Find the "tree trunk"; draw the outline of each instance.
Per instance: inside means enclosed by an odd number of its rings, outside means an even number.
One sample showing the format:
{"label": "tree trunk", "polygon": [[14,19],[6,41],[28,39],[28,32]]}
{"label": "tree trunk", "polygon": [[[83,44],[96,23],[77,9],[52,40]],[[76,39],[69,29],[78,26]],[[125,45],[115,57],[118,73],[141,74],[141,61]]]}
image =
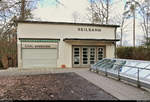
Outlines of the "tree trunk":
{"label": "tree trunk", "polygon": [[106,14],[107,12],[106,20],[106,24],[108,24],[109,11],[109,0],[107,0],[107,9]]}
{"label": "tree trunk", "polygon": [[25,18],[25,0],[21,0],[21,11],[20,20],[24,20]]}
{"label": "tree trunk", "polygon": [[4,69],[7,69],[8,67],[8,58],[6,54],[5,53],[2,57],[2,64]]}
{"label": "tree trunk", "polygon": [[148,22],[149,18],[148,20],[149,13],[148,15],[148,9],[147,11],[147,28],[146,33],[147,37],[146,37],[147,49],[148,47],[148,42],[149,44],[148,35],[149,33],[148,28],[149,30],[148,26]]}
{"label": "tree trunk", "polygon": [[135,48],[135,9],[133,12],[133,45]]}
{"label": "tree trunk", "polygon": [[122,40],[123,36],[122,38],[123,32],[123,28],[121,26],[121,37],[120,42],[120,46],[122,46]]}
{"label": "tree trunk", "polygon": [[94,17],[93,12],[94,14],[93,9],[93,2],[94,1],[90,0],[90,4],[92,17],[92,22],[94,25]]}

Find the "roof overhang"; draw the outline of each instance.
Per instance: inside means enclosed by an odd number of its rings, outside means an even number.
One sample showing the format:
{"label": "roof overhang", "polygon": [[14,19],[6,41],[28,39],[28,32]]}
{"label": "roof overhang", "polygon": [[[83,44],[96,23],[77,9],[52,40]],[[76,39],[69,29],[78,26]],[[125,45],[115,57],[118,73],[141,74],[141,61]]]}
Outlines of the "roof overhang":
{"label": "roof overhang", "polygon": [[26,21],[19,21],[18,19],[17,23],[26,23],[30,24],[28,23],[37,24],[54,24],[67,25],[72,25],[85,26],[91,26],[104,27],[116,27],[114,28],[120,27],[120,25],[106,24],[100,24],[86,23],[80,23],[66,22],[55,22],[41,21],[28,21],[30,20]]}
{"label": "roof overhang", "polygon": [[61,40],[59,39],[55,39],[41,38],[20,38],[18,39],[22,42],[57,42]]}
{"label": "roof overhang", "polygon": [[118,39],[90,39],[86,38],[88,39],[83,38],[85,39],[81,38],[64,38],[63,41],[68,41],[66,42],[71,41],[92,41],[105,42],[116,42],[121,40]]}

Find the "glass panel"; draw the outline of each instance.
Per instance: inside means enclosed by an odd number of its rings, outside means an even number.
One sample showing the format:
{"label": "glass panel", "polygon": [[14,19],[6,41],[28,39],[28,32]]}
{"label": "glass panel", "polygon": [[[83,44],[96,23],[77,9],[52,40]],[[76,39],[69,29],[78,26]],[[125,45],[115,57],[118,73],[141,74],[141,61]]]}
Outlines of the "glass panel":
{"label": "glass panel", "polygon": [[99,61],[95,64],[94,65],[94,66],[98,66],[105,62],[106,59],[103,59]]}
{"label": "glass panel", "polygon": [[115,65],[116,61],[117,60],[112,60],[106,64],[105,68],[107,68],[107,71],[111,73],[116,73],[116,70],[114,70],[117,65]]}
{"label": "glass panel", "polygon": [[150,76],[149,76],[146,78],[150,80]]}
{"label": "glass panel", "polygon": [[111,69],[112,72],[114,73],[118,73],[118,71],[121,72],[123,68],[123,67],[126,63],[126,61],[120,60],[114,60],[114,63],[112,68]]}
{"label": "glass panel", "polygon": [[82,63],[84,64],[88,64],[88,48],[82,48]]}
{"label": "glass panel", "polygon": [[103,59],[91,66],[92,69],[98,69],[97,66],[98,65],[99,65],[104,62],[105,59]]}
{"label": "glass panel", "polygon": [[138,70],[135,68],[131,68],[131,70],[127,71],[126,74],[135,75],[136,72],[137,74]]}
{"label": "glass panel", "polygon": [[[150,70],[142,70],[141,72],[141,76],[143,76],[148,79],[150,79]],[[150,69],[150,62],[149,64],[146,68],[146,69]]]}
{"label": "glass panel", "polygon": [[150,65],[150,63],[145,63],[147,62],[143,63],[142,62],[138,64],[137,63],[136,67],[144,68],[145,67],[149,65]]}
{"label": "glass panel", "polygon": [[98,52],[97,50],[98,55],[96,56],[98,56],[98,60],[101,60],[104,56],[104,48],[100,47],[102,48],[98,48]]}
{"label": "glass panel", "polygon": [[110,64],[111,62],[111,60],[109,59],[104,59],[104,60],[97,64],[97,69],[101,70],[105,70],[105,69],[109,62]]}
{"label": "glass panel", "polygon": [[[150,63],[143,62],[139,62],[139,64],[135,65],[136,67],[143,68],[147,67],[149,64]],[[139,69],[139,70],[140,75],[139,73],[140,77],[144,77],[146,74],[146,70]],[[137,70],[134,74],[135,74],[136,77],[138,73],[137,74]]]}
{"label": "glass panel", "polygon": [[141,70],[139,75],[141,76],[139,77],[145,77],[149,75],[150,74],[150,70],[143,70],[145,69]]}
{"label": "glass panel", "polygon": [[80,64],[80,49],[78,48],[74,48],[74,64]]}
{"label": "glass panel", "polygon": [[94,64],[95,62],[95,52],[96,48],[90,48],[90,64]]}
{"label": "glass panel", "polygon": [[[150,69],[150,65],[145,68]],[[149,62],[149,64],[150,64],[150,63]]]}
{"label": "glass panel", "polygon": [[[138,69],[136,68],[145,68],[150,69],[150,60],[149,62],[147,61],[130,60],[125,59],[111,59],[105,58],[99,61],[91,67],[98,69],[96,70],[100,70],[101,72],[101,70],[105,72],[107,68],[107,72],[116,74],[117,76],[118,72],[119,71],[120,71],[120,75],[126,77],[131,78],[132,76],[132,79],[137,80],[137,75]],[[148,70],[140,69],[139,71],[140,81],[144,81],[145,82],[150,83],[150,70]]]}
{"label": "glass panel", "polygon": [[123,66],[121,72],[121,73],[125,73],[126,71],[131,70],[131,69],[132,68],[128,67]]}
{"label": "glass panel", "polygon": [[129,67],[126,66],[134,66],[138,64],[140,62],[131,61],[127,60],[125,64],[125,66],[123,66],[122,71],[120,72],[125,73],[131,70],[133,68]]}
{"label": "glass panel", "polygon": [[99,67],[103,67],[104,64],[106,64],[112,60],[106,59],[105,59],[96,65]]}

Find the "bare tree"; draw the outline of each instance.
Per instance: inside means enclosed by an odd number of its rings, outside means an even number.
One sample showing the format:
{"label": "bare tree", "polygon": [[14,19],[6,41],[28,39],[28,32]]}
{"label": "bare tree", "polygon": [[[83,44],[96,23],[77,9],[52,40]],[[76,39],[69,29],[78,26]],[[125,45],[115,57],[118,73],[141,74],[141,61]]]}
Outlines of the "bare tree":
{"label": "bare tree", "polygon": [[56,5],[56,6],[61,5],[62,6],[66,6],[60,1],[62,0],[55,0],[57,4]]}
{"label": "bare tree", "polygon": [[[0,3],[4,5],[0,6],[0,57],[3,56],[4,56],[5,60],[7,56],[12,57],[10,58],[15,59],[16,64],[17,63],[16,58],[17,60],[17,22],[15,21],[20,20],[32,20],[33,18],[33,16],[31,12],[33,10],[36,8],[36,4],[41,0],[1,0]],[[61,0],[56,0],[57,3],[61,5],[64,5],[59,1]],[[6,62],[8,61],[3,61]]]}
{"label": "bare tree", "polygon": [[35,7],[35,2],[27,0],[5,0],[5,5],[4,7],[0,9],[0,17],[1,21],[0,23],[3,25],[2,28],[4,34],[7,30],[8,28],[9,30],[11,25],[13,27],[16,26],[16,22],[14,21],[19,20],[23,20],[27,19],[32,18],[31,9],[32,11]]}
{"label": "bare tree", "polygon": [[117,38],[120,38],[120,46],[123,46],[123,39],[124,33],[125,35],[128,31],[127,26],[128,28],[129,22],[126,22],[126,21],[125,17],[121,14],[115,14],[114,18],[113,16],[112,19],[109,21],[113,24],[120,25],[120,26],[117,31]]}
{"label": "bare tree", "polygon": [[125,5],[125,10],[127,11],[124,12],[124,16],[127,18],[133,17],[133,45],[135,48],[135,21],[136,17],[135,19],[136,15],[135,15],[137,10],[140,6],[139,2],[135,0],[130,0],[128,1],[127,1]]}
{"label": "bare tree", "polygon": [[[0,56],[1,58],[6,60],[8,58],[6,57],[11,57],[13,65],[14,66],[18,65],[17,64],[17,60],[16,62],[17,56],[17,22],[15,21],[20,20],[24,20],[32,18],[32,16],[31,12],[36,6],[35,4],[37,1],[22,0],[2,0],[0,3],[4,2],[3,3],[3,6],[0,7],[0,21],[1,27],[0,25],[1,30],[0,35]],[[2,61],[5,62],[9,62],[7,61]],[[7,67],[9,66],[5,66],[3,67]],[[6,65],[8,64],[3,64]]]}
{"label": "bare tree", "polygon": [[19,20],[25,20],[25,4],[26,6],[25,2],[26,4],[25,0],[21,0],[21,9],[20,16]]}
{"label": "bare tree", "polygon": [[87,9],[89,10],[91,15],[91,19],[92,23],[93,23],[108,24],[109,22],[109,13],[110,11],[109,10],[111,6],[110,3],[112,0],[90,0],[90,7]]}
{"label": "bare tree", "polygon": [[142,28],[144,33],[144,37],[146,41],[145,42],[146,46],[148,47],[150,42],[149,39],[150,27],[150,23],[149,25],[150,21],[150,1],[148,0],[143,0],[145,1],[141,3],[141,5],[140,12],[139,12],[142,18],[141,26]]}

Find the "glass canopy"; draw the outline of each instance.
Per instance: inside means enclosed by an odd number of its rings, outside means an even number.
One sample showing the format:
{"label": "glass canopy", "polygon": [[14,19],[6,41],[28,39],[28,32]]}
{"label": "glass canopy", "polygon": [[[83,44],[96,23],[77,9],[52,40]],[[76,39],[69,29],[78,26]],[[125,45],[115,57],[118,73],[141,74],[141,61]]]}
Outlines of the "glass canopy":
{"label": "glass canopy", "polygon": [[132,79],[137,80],[143,81],[147,83],[150,83],[150,61],[143,61],[137,60],[121,59],[113,59],[105,58],[101,60],[95,64],[91,66],[91,70],[92,69],[96,71],[99,71],[108,72],[108,73],[117,75],[119,74],[121,76],[127,77]]}

